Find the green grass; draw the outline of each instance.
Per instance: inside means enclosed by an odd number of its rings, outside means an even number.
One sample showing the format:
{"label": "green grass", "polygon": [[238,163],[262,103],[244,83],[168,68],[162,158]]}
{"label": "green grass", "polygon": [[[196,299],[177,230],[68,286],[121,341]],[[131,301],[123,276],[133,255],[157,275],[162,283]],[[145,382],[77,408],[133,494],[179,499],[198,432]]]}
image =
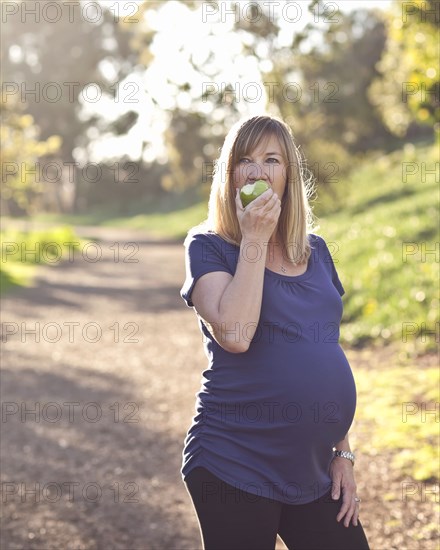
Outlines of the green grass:
{"label": "green grass", "polygon": [[[138,229],[155,238],[159,238],[180,240],[184,238],[189,228],[197,224],[207,216],[207,200],[195,202],[197,196],[201,193],[190,188],[186,193],[168,195],[164,197],[150,201],[148,204],[138,203],[133,204],[129,207],[130,215],[123,216],[116,213],[117,209],[101,208],[91,209],[89,213],[83,214],[70,214],[40,213],[33,217],[33,221],[38,222],[55,224],[59,223],[77,225]],[[4,217],[5,223],[11,221],[13,224],[13,219]]]}
{"label": "green grass", "polygon": [[74,254],[77,249],[87,242],[76,235],[71,227],[66,225],[46,230],[35,230],[27,231],[5,230],[0,232],[1,248],[0,293],[4,294],[15,287],[22,287],[31,286],[36,270],[36,266],[40,264],[53,264],[69,258],[69,254]]}
{"label": "green grass", "polygon": [[[320,219],[320,231],[329,245],[341,280],[346,290],[344,298],[344,323],[341,330],[342,341],[355,345],[375,339],[383,342],[400,340],[410,353],[415,349],[436,349],[436,338],[432,333],[438,321],[438,296],[436,292],[439,269],[438,232],[436,228],[438,195],[438,186],[432,173],[422,177],[421,163],[425,162],[427,168],[432,169],[437,159],[437,146],[425,146],[396,152],[387,156],[373,158],[359,167],[343,185],[344,198],[338,211]],[[419,172],[403,181],[402,165],[414,161],[414,168]]]}
{"label": "green grass", "polygon": [[[67,215],[63,216],[63,223],[69,223],[73,225],[94,225],[103,227],[128,228],[141,230],[152,237],[159,238],[180,240],[184,238],[189,228],[197,224],[205,218],[207,213],[207,204],[201,202],[181,209],[170,212],[133,215],[129,217],[108,217],[104,213],[84,215]],[[33,218],[34,221],[46,223],[59,223],[60,219],[59,215],[55,214],[41,214]],[[9,219],[4,218],[6,223]]]}
{"label": "green grass", "polygon": [[438,445],[439,391],[440,377],[438,368],[420,369],[416,364],[403,366],[391,366],[381,370],[377,368],[356,370],[356,383],[358,391],[357,409],[354,432],[356,438],[360,437],[369,443],[363,452],[371,454],[373,459],[375,454],[392,453],[391,468],[418,481],[438,478],[439,449]]}
{"label": "green grass", "polygon": [[150,235],[157,237],[180,239],[184,238],[189,228],[197,224],[205,218],[207,213],[207,203],[199,203],[173,212],[149,214],[148,215],[142,214],[129,218],[116,218],[101,225],[110,225],[116,227],[125,227],[144,230]]}

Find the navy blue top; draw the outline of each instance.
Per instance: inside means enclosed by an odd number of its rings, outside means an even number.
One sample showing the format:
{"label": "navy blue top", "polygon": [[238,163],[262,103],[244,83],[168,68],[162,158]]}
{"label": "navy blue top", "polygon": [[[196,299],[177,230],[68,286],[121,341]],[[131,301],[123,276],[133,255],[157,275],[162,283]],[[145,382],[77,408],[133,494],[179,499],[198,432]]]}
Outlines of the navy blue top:
{"label": "navy blue top", "polygon": [[[205,351],[209,364],[202,374],[201,387],[196,395],[195,414],[185,439],[181,472],[183,479],[195,466],[203,466],[223,481],[245,491],[290,504],[303,504],[319,498],[331,488],[329,466],[333,456],[332,449],[348,432],[355,414],[356,388],[351,368],[339,343],[339,328],[343,310],[341,297],[345,292],[324,239],[310,232],[309,239],[312,250],[305,273],[297,276],[282,275],[265,268],[261,311],[257,328],[248,350],[243,353],[231,353],[223,349],[210,334],[202,320],[198,318]],[[215,233],[206,232],[193,235],[185,247],[186,279],[179,293],[189,307],[193,307],[191,293],[198,278],[209,272],[224,271],[234,276],[241,248],[230,244]],[[245,338],[246,327],[237,327]]]}

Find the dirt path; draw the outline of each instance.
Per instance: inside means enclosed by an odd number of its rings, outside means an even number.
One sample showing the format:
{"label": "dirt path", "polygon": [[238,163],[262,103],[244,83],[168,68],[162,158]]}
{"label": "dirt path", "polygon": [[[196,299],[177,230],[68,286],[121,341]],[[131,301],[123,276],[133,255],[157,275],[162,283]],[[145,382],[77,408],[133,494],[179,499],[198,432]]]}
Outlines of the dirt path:
{"label": "dirt path", "polygon": [[[146,241],[142,233],[99,230],[101,260],[93,262],[76,253],[73,261],[39,268],[33,287],[16,291],[3,299],[2,316],[3,341],[2,364],[2,549],[53,549],[194,550],[200,548],[198,525],[180,475],[182,444],[194,410],[194,399],[205,363],[200,335],[193,312],[185,306],[178,293],[184,278],[183,245]],[[358,468],[359,491],[363,496],[362,520],[373,550],[431,549],[438,548],[431,529],[436,520],[430,500],[402,502],[401,478],[387,469],[387,456],[373,461],[360,456]],[[349,351],[349,358],[363,368],[363,354]],[[123,249],[127,242],[135,242],[135,247]],[[81,234],[92,234],[89,228]]]}

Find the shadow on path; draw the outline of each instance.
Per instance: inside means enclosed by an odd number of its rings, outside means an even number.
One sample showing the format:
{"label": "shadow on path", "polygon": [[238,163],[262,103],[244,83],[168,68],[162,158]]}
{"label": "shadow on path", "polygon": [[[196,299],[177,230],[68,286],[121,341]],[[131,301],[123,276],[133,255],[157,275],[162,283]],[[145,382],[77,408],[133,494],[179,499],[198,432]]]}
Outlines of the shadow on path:
{"label": "shadow on path", "polygon": [[154,533],[157,529],[170,523],[168,510],[148,505],[155,495],[169,480],[170,475],[178,482],[175,467],[164,468],[162,457],[178,456],[177,443],[149,420],[148,413],[155,403],[139,402],[130,384],[112,375],[98,376],[95,371],[77,370],[76,365],[59,362],[56,372],[40,372],[26,368],[15,372],[5,368],[1,374],[2,400],[2,477],[4,523],[2,539],[3,548],[59,548],[57,531],[62,528],[71,541],[70,548],[178,548],[183,542],[177,525]]}
{"label": "shadow on path", "polygon": [[[104,253],[102,262],[90,263],[81,260],[39,267],[32,287],[16,290],[5,296],[2,321],[34,327],[36,320],[42,324],[74,320],[100,323],[102,327],[129,319],[144,329],[137,344],[108,342],[86,343],[79,337],[70,343],[65,336],[55,343],[18,333],[5,338],[2,350],[1,390],[2,404],[2,462],[3,522],[1,548],[94,550],[99,549],[131,550],[196,549],[199,542],[197,526],[180,474],[182,442],[195,390],[187,373],[177,370],[185,358],[177,340],[171,346],[167,331],[171,327],[182,326],[189,313],[178,294],[184,271],[182,246],[139,246],[138,263],[112,262],[111,240],[100,240]],[[176,332],[182,342],[186,342],[183,329]],[[182,422],[178,413],[183,407],[186,411]],[[187,342],[186,353],[193,348]]]}

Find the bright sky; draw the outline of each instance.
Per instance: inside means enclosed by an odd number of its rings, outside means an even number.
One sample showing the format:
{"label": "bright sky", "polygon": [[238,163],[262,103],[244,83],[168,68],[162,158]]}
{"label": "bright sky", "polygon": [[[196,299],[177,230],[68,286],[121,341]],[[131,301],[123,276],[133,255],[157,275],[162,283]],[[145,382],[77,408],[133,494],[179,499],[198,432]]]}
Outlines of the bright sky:
{"label": "bright sky", "polygon": [[[117,137],[102,136],[95,141],[90,152],[90,157],[81,159],[80,151],[75,151],[78,160],[97,162],[106,158],[118,157],[125,153],[134,160],[140,160],[142,141],[151,144],[144,154],[144,159],[149,162],[155,158],[166,160],[163,134],[168,122],[161,109],[172,109],[176,104],[183,109],[189,109],[196,99],[205,91],[212,93],[220,89],[223,83],[236,83],[236,104],[242,114],[257,114],[265,111],[267,86],[261,82],[259,69],[268,70],[272,67],[269,59],[259,66],[256,58],[245,58],[241,53],[239,36],[232,31],[235,16],[229,10],[229,2],[201,2],[198,9],[192,11],[180,2],[169,0],[157,12],[148,11],[145,26],[157,31],[152,45],[153,61],[145,71],[142,67],[120,84],[118,98],[107,99],[103,98],[96,102],[84,102],[84,113],[98,113],[107,119],[115,119],[123,113],[132,110],[139,112],[138,122],[126,135]],[[387,9],[392,0],[342,0],[325,2],[325,12],[312,14],[308,13],[309,0],[292,1],[263,1],[271,17],[278,19],[282,30],[279,37],[279,46],[290,44],[294,34],[314,18],[322,26],[342,16],[344,12],[365,7]],[[203,65],[204,73],[220,74],[213,80],[199,73],[188,60],[192,58],[196,65]],[[242,7],[239,16],[248,21],[251,15],[248,10],[251,2],[238,2]],[[182,84],[187,82],[192,86],[190,92],[178,94],[173,83]],[[215,112],[211,113],[210,102],[198,102],[197,106],[215,119]],[[105,75],[112,79],[114,70],[109,63],[101,66]],[[120,17],[124,17],[124,5],[133,12],[133,2],[120,2]],[[97,129],[90,128],[89,133],[91,138],[98,136]],[[154,105],[151,96],[158,106]]]}

